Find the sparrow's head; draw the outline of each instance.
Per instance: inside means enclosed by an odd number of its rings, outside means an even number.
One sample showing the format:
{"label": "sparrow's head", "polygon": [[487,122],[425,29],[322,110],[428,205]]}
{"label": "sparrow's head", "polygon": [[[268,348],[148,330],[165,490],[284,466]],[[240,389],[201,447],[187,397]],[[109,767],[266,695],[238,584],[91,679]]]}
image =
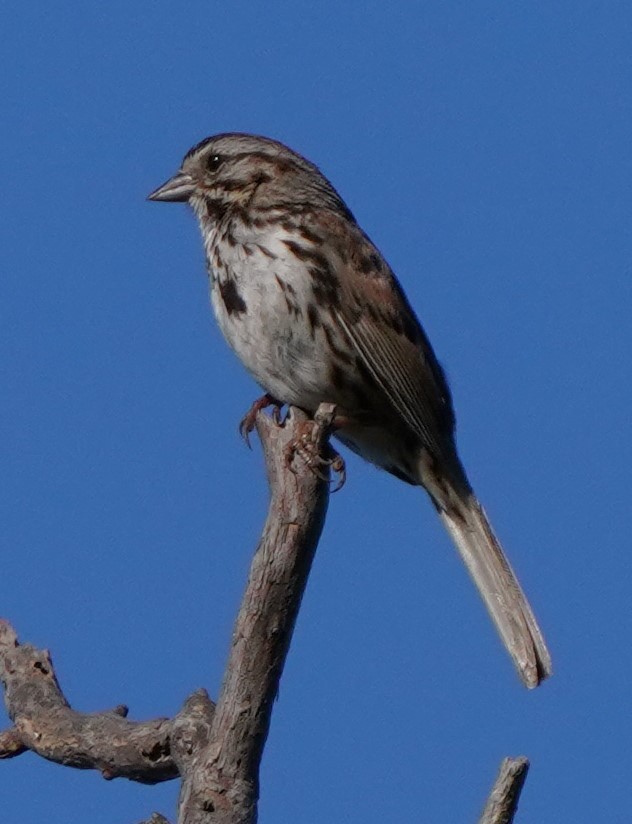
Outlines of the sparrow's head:
{"label": "sparrow's head", "polygon": [[280,208],[308,209],[315,204],[348,212],[341,199],[316,166],[281,143],[265,137],[236,133],[226,133],[206,138],[187,152],[177,173],[149,195],[148,200],[172,202],[188,202],[199,215],[211,212],[216,218],[232,206],[272,210]]}

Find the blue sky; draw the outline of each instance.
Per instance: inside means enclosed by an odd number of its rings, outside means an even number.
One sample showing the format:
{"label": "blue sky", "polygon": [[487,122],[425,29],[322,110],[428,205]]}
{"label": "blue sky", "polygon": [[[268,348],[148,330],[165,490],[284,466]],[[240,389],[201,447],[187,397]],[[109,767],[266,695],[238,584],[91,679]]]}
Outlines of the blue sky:
{"label": "blue sky", "polygon": [[[200,685],[217,695],[234,617],[267,502],[261,456],[240,443],[236,424],[258,391],[222,342],[210,314],[198,228],[185,208],[147,203],[144,197],[176,169],[185,150],[208,134],[232,129],[280,138],[318,164],[336,186],[401,279],[451,379],[463,460],[535,606],[553,653],[555,677],[535,693],[522,689],[464,571],[425,496],[349,456],[347,487],[334,497],[282,682],[262,771],[260,822],[475,821],[502,756],[525,754],[532,759],[519,822],[625,820],[629,806],[632,652],[630,520],[631,172],[632,10],[627,2],[491,2],[297,3],[129,2],[48,4],[38,0],[2,11],[0,164],[4,191],[0,301],[3,571],[0,580],[0,614],[11,619],[23,639],[50,648],[66,695],[77,709],[92,711],[127,702],[135,719],[170,714]],[[173,815],[177,785],[147,788],[50,765],[29,755],[0,765],[3,821],[138,821],[155,809]]]}

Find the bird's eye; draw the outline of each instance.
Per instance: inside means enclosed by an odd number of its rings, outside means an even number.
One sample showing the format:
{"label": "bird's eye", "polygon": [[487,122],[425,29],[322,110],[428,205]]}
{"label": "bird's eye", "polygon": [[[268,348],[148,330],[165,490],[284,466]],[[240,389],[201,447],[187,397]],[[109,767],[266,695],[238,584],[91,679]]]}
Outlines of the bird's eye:
{"label": "bird's eye", "polygon": [[207,169],[212,172],[216,171],[222,163],[223,159],[220,155],[214,154],[215,155],[210,155],[207,161]]}

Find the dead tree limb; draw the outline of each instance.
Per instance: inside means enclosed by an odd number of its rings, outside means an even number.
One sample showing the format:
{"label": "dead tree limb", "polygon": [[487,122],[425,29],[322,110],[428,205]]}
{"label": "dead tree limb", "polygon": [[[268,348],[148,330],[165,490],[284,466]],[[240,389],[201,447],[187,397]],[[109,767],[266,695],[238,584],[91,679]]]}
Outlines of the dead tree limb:
{"label": "dead tree limb", "polygon": [[478,824],[512,824],[516,813],[520,796],[529,768],[529,760],[524,757],[508,758],[503,759],[498,775]]}
{"label": "dead tree limb", "polygon": [[293,426],[278,427],[266,416],[258,415],[257,427],[263,446],[271,494],[267,520],[251,566],[249,579],[234,630],[229,660],[207,747],[200,755],[195,768],[184,775],[179,821],[183,824],[250,824],[257,819],[256,807],[259,791],[259,764],[268,732],[272,708],[301,601],[325,517],[328,500],[328,475],[307,467],[303,458],[295,456],[291,467],[288,461],[298,441],[309,444],[316,460],[324,452],[334,407],[322,405],[313,423],[293,411]]}
{"label": "dead tree limb", "polygon": [[296,409],[282,427],[261,413],[256,423],[263,447],[272,495],[266,524],[252,563],[248,584],[233,634],[231,653],[217,710],[203,690],[193,694],[174,718],[132,723],[124,706],[97,715],[77,712],[71,708],[58,683],[48,651],[18,643],[16,632],[7,622],[0,622],[0,679],[4,683],[6,708],[14,726],[0,734],[0,758],[14,757],[30,749],[48,760],[82,769],[98,769],[106,779],[122,777],[144,783],[155,783],[180,776],[183,780],[179,806],[179,822],[212,824],[256,821],[259,764],[269,727],[271,712],[306,582],[324,521],[328,499],[328,465],[319,457],[328,451],[327,440],[334,409],[332,405],[323,405],[312,422]]}
{"label": "dead tree limb", "polygon": [[[271,497],[266,523],[251,566],[248,583],[234,629],[228,663],[217,707],[203,689],[191,695],[175,718],[132,723],[124,706],[96,714],[79,713],[71,708],[60,689],[49,652],[18,643],[16,633],[7,622],[0,622],[0,679],[4,685],[6,706],[14,727],[0,733],[0,758],[15,757],[30,749],[48,760],[82,769],[98,769],[106,779],[119,777],[150,784],[181,776],[182,782],[178,808],[178,824],[256,824],[259,789],[259,766],[269,728],[272,709],[306,583],[325,518],[329,494],[330,447],[327,440],[334,412],[333,405],[322,405],[313,421],[295,409],[283,426],[259,412],[257,424],[267,468]],[[506,759],[478,824],[511,824],[528,766],[526,759]],[[147,822],[164,824],[167,820],[156,813]]]}
{"label": "dead tree limb", "polygon": [[123,777],[142,783],[152,784],[178,777],[179,771],[173,754],[176,738],[192,735],[198,739],[207,737],[214,711],[214,706],[203,689],[193,694],[173,719],[159,719],[143,722],[133,722],[126,719],[127,708],[122,706],[106,712],[89,714],[74,711],[65,698],[57,681],[49,652],[27,644],[19,645],[15,630],[3,620],[0,624],[0,678],[4,684],[6,706],[14,727],[0,734],[0,758],[14,757],[29,749],[50,761],[82,769],[96,769],[107,779]]}

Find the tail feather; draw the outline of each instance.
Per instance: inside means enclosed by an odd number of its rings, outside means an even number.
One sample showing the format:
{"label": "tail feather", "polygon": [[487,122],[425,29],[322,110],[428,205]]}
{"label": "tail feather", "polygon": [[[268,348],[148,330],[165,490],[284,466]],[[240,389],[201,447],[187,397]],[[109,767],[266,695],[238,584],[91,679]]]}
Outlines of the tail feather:
{"label": "tail feather", "polygon": [[480,503],[471,491],[464,495],[450,495],[450,503],[446,506],[438,506],[439,513],[484,601],[499,633],[525,685],[532,689],[552,673],[551,659],[542,634],[527,600]]}

